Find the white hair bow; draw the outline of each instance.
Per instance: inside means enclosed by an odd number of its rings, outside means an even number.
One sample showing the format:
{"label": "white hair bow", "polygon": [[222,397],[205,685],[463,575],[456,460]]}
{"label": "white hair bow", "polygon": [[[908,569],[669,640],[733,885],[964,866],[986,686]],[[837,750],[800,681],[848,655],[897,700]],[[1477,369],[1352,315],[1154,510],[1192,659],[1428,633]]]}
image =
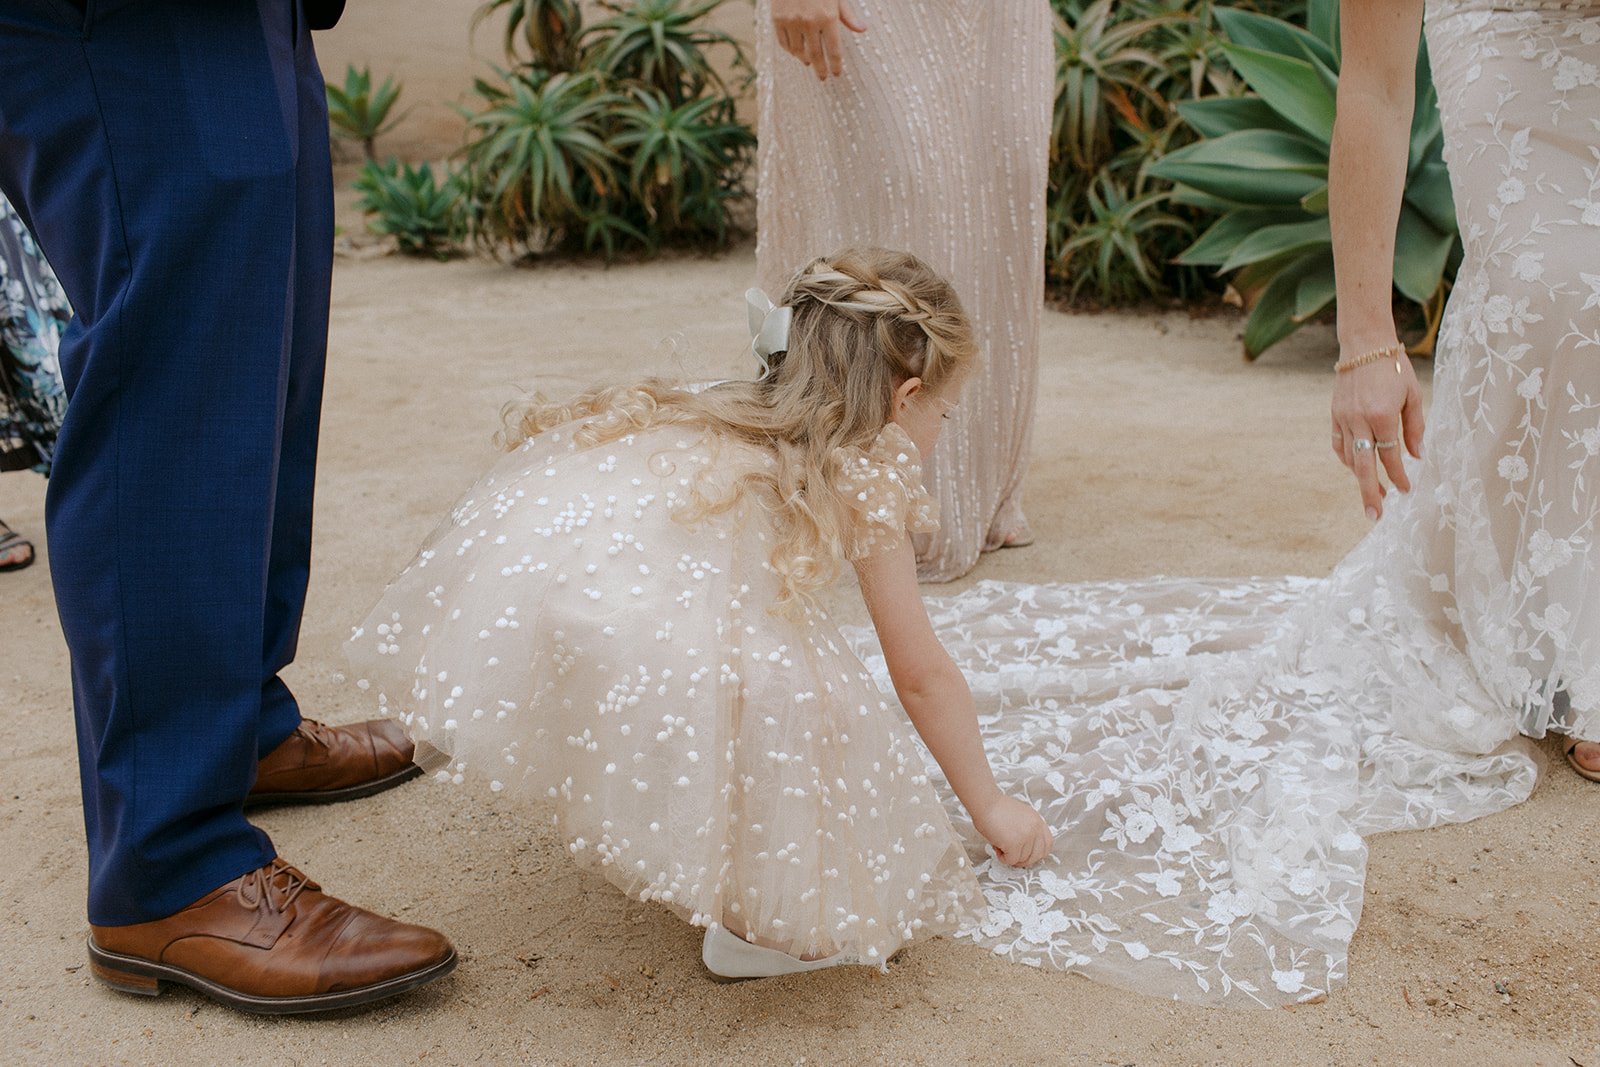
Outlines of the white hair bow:
{"label": "white hair bow", "polygon": [[760,364],[763,377],[771,370],[771,356],[787,350],[789,329],[792,317],[792,308],[775,306],[765,292],[758,288],[750,288],[745,294],[752,337],[752,351]]}

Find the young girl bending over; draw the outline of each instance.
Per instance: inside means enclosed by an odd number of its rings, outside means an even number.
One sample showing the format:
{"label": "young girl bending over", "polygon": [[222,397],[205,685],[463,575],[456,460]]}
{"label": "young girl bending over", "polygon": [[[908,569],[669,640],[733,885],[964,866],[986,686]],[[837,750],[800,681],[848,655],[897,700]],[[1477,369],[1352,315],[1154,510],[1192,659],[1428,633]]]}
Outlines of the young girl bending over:
{"label": "young girl bending over", "polygon": [[945,815],[918,750],[816,599],[847,562],[854,567],[902,705],[976,826],[1006,864],[1032,866],[1050,851],[1051,833],[1031,806],[1001,794],[987,764],[967,683],[937,641],[920,601],[909,534],[928,530],[937,514],[920,472],[976,356],[970,326],[951,287],[912,255],[852,248],[809,264],[774,308],[753,313],[760,377],[692,391],[653,381],[511,411],[507,454],[462,500],[357,631],[349,647],[358,683],[440,758],[439,778],[548,797],[573,855],[629,893],[706,927],[703,960],[720,977],[760,977],[850,962],[882,966],[903,943],[957,927],[982,903],[966,853]]}

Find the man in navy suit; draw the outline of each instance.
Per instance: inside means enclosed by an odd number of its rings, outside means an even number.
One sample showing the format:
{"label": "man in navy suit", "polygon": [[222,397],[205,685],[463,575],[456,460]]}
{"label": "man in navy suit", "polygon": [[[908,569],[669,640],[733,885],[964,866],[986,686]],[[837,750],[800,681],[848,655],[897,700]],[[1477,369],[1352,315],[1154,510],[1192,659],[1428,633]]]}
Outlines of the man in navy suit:
{"label": "man in navy suit", "polygon": [[51,566],[63,631],[70,647],[89,858],[89,954],[94,974],[115,987],[148,995],[179,982],[251,1012],[304,1012],[365,1003],[423,984],[452,970],[456,954],[445,937],[340,902],[283,859],[243,814],[247,804],[327,802],[375,793],[417,774],[408,740],[387,721],[333,729],[306,719],[279,675],[295,652],[309,571],[313,484],[325,356],[333,236],[330,164],[323,84],[308,32],[336,20],[343,0],[0,0],[0,187],[35,233],[77,312],[60,349],[69,402],[46,504]]}

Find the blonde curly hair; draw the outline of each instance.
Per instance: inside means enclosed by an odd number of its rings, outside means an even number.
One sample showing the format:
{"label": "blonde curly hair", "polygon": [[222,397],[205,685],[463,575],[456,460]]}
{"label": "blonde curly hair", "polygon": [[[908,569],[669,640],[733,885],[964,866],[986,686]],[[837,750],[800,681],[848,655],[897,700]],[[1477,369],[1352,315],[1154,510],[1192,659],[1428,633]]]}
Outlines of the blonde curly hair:
{"label": "blonde curly hair", "polygon": [[835,577],[849,550],[852,512],[839,489],[844,450],[868,448],[891,419],[894,390],[910,378],[920,378],[929,397],[962,378],[978,357],[972,328],[954,289],[913,254],[870,247],[851,247],[812,261],[797,273],[778,303],[793,309],[787,350],[770,356],[766,371],[756,380],[724,382],[697,392],[660,379],[591,390],[564,403],[526,402],[507,406],[501,442],[509,452],[534,435],[583,419],[573,438],[578,447],[593,447],[641,430],[672,424],[692,424],[772,451],[777,464],[744,473],[727,491],[707,492],[703,472],[691,489],[690,504],[674,513],[684,523],[729,509],[747,492],[777,515],[778,536],[769,559],[780,581],[779,607],[806,606]]}

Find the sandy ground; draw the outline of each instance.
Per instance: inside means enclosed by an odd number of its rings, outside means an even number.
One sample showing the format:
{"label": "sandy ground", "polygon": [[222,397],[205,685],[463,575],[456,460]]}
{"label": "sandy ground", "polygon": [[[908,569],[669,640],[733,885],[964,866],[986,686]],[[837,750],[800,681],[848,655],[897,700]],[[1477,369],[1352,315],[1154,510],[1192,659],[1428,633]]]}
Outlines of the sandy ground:
{"label": "sandy ground", "polygon": [[[856,970],[729,986],[706,980],[694,932],[660,909],[628,901],[598,877],[575,871],[540,813],[424,782],[337,809],[266,812],[259,818],[286,854],[341,896],[449,932],[464,956],[455,976],[370,1012],[314,1021],[244,1018],[181,990],[151,1002],[98,988],[82,966],[84,858],[65,651],[55,617],[45,552],[43,566],[0,577],[0,699],[9,727],[0,743],[7,806],[0,810],[0,1023],[4,1064],[776,1063],[1032,1063],[1077,1065],[1437,1063],[1600,1067],[1600,853],[1594,847],[1600,792],[1557,767],[1525,805],[1476,824],[1374,839],[1364,918],[1353,945],[1350,984],[1321,1005],[1274,1012],[1207,1010],[1142,998],[1069,976],[1008,965],[968,945],[937,941],[909,952],[884,975]],[[290,679],[310,712],[337,722],[360,714],[337,679],[342,639],[444,509],[490,458],[497,408],[524,387],[558,389],[658,370],[704,376],[744,372],[742,291],[754,269],[748,246],[727,255],[612,268],[341,258],[336,274],[314,577],[301,653]],[[1071,580],[1170,573],[1234,575],[1326,572],[1364,532],[1358,501],[1323,444],[1331,337],[1313,329],[1250,368],[1237,360],[1237,321],[1172,314],[1045,316],[1039,425],[1028,502],[1039,543],[986,558],[971,579]],[[462,0],[360,5],[323,47],[330,70],[353,57],[447,100],[468,76]],[[43,482],[19,475],[0,479],[0,514],[23,531],[42,529]],[[408,144],[416,157],[441,155],[460,127],[426,125],[419,105]]]}
{"label": "sandy ground", "polygon": [[[576,872],[539,813],[425,782],[338,809],[268,812],[259,819],[287,854],[340,895],[450,932],[465,958],[456,976],[367,1014],[320,1022],[245,1019],[181,991],[150,1002],[99,989],[82,968],[84,866],[65,655],[44,566],[2,578],[3,700],[10,726],[0,750],[10,802],[1,817],[0,1014],[7,1063],[889,1063],[1187,1064],[1462,1063],[1600,1066],[1600,976],[1593,950],[1600,909],[1600,864],[1579,838],[1595,826],[1600,792],[1558,769],[1526,805],[1476,824],[1374,840],[1366,911],[1352,951],[1350,985],[1322,1005],[1272,1013],[1204,1010],[1129,995],[1079,978],[1009,965],[965,944],[938,942],[911,951],[885,975],[838,972],[735,986],[713,985],[699,968],[695,933],[660,909],[628,901],[598,877]],[[614,268],[515,269],[484,261],[340,260],[336,281],[314,580],[295,686],[307,708],[336,721],[358,714],[350,693],[335,680],[341,640],[440,514],[489,458],[498,405],[527,385],[557,390],[591,378],[659,370],[711,375],[743,370],[742,290],[754,264],[744,248],[726,256]],[[1154,574],[1322,573],[1360,536],[1366,520],[1322,442],[1329,336],[1315,330],[1252,368],[1238,362],[1233,319],[1191,320],[1182,314],[1075,316],[1045,316],[1041,415],[1029,501],[1039,543],[986,558],[972,578],[1069,580]],[[43,482],[15,475],[0,480],[0,514],[24,530],[41,529]]]}

